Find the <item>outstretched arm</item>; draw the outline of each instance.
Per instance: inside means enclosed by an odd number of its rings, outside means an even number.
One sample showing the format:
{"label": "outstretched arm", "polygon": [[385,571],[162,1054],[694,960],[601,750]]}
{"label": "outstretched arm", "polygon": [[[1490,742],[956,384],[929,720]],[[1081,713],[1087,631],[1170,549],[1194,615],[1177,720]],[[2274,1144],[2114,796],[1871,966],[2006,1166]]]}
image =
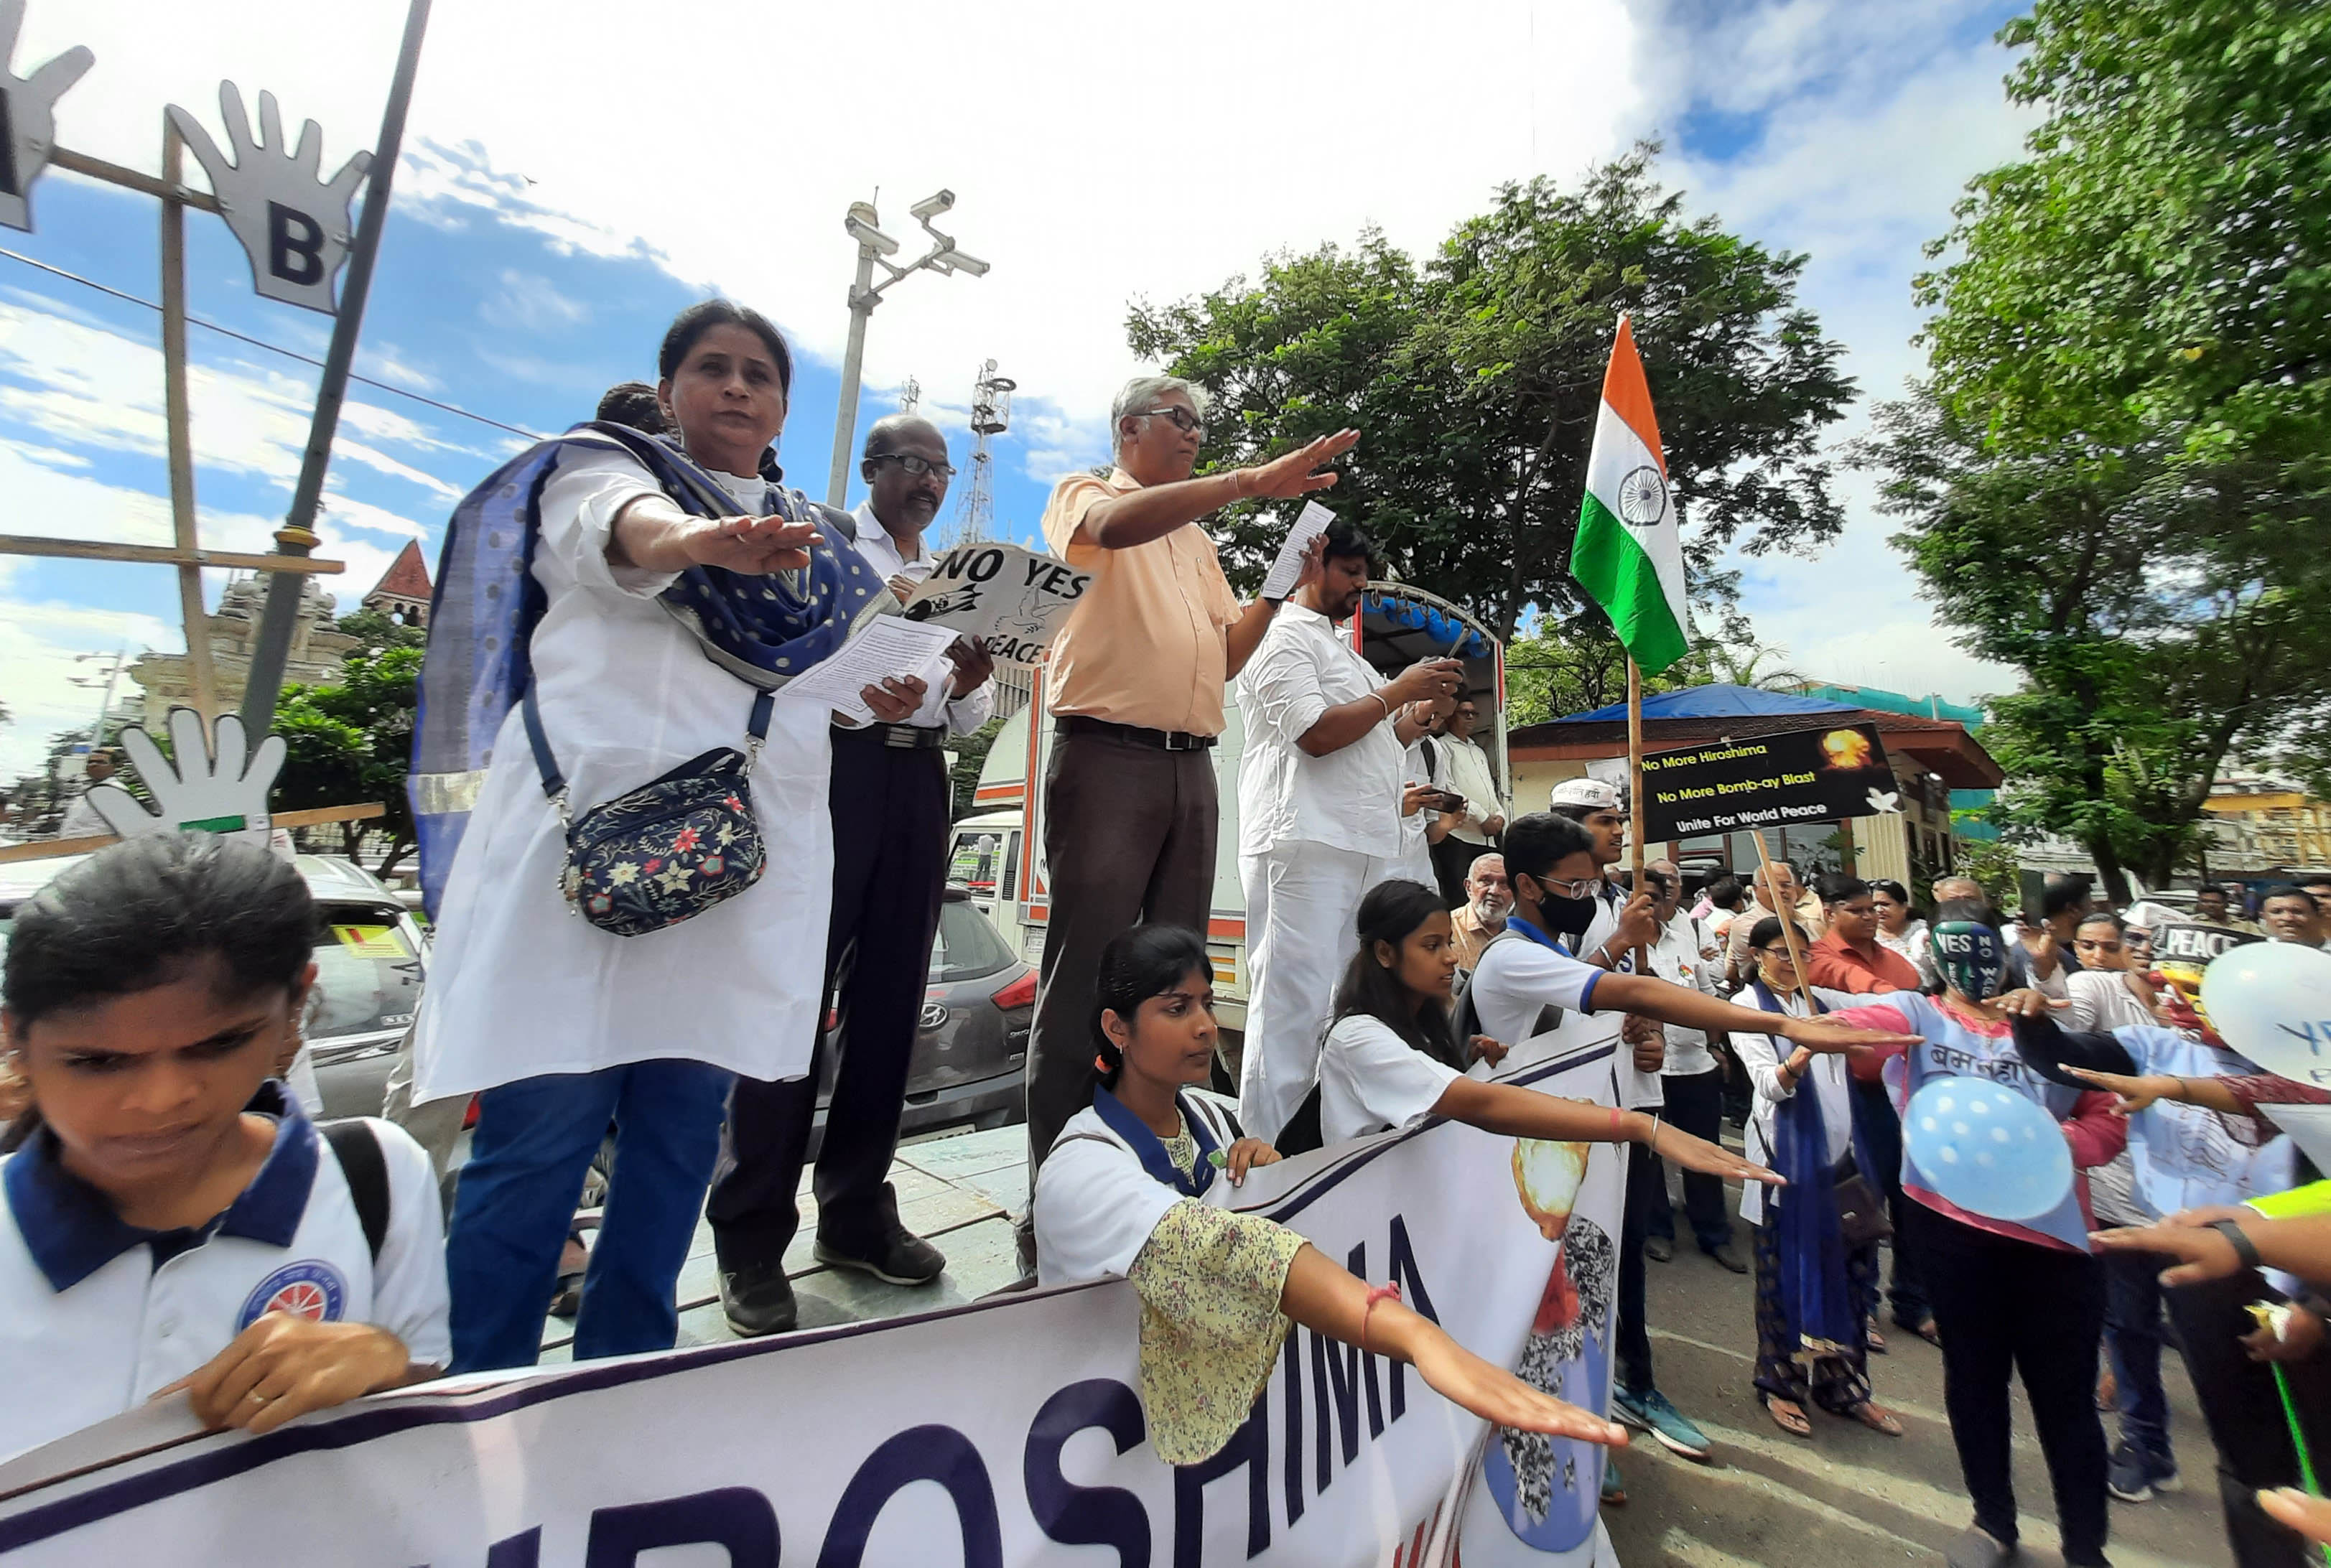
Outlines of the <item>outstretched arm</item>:
{"label": "outstretched arm", "polygon": [[1627,1442],[1624,1429],[1532,1387],[1461,1347],[1442,1330],[1394,1297],[1381,1297],[1370,1307],[1368,1286],[1308,1244],[1298,1252],[1283,1287],[1280,1307],[1289,1318],[1331,1338],[1415,1366],[1429,1386],[1472,1413],[1499,1425],[1618,1447]]}
{"label": "outstretched arm", "polygon": [[1508,1084],[1490,1083],[1461,1077],[1451,1081],[1433,1107],[1435,1113],[1504,1136],[1554,1141],[1635,1143],[1692,1171],[1778,1184],[1783,1179],[1766,1168],[1732,1155],[1728,1150],[1644,1115],[1569,1099]]}
{"label": "outstretched arm", "polygon": [[1846,1025],[1825,1019],[1784,1017],[1724,1002],[1653,977],[1615,973],[1604,977],[1593,993],[1596,1012],[1623,1011],[1710,1032],[1750,1031],[1774,1033],[1818,1050],[1842,1051],[1857,1046],[1898,1048],[1917,1043],[1918,1036]]}

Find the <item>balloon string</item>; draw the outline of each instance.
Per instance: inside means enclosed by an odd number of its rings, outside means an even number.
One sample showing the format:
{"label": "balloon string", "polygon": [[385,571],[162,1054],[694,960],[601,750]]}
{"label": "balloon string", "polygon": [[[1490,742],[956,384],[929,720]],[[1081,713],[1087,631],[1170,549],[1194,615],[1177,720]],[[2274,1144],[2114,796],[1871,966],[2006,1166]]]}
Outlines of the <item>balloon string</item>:
{"label": "balloon string", "polygon": [[[2323,1496],[2312,1465],[2310,1452],[2299,1421],[2293,1396],[2282,1366],[2275,1364],[2271,1368],[2288,1427],[2298,1459],[2301,1480],[2307,1496],[2318,1497]],[[2331,1544],[2326,1544],[2321,1548],[2326,1563],[2331,1563]]]}

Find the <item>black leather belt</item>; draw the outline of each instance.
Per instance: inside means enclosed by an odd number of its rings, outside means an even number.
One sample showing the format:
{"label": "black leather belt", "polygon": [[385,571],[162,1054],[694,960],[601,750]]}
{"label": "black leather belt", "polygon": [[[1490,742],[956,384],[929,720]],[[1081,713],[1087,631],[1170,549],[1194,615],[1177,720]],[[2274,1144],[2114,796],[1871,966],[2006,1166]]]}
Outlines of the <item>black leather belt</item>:
{"label": "black leather belt", "polygon": [[881,734],[885,746],[895,749],[937,749],[943,746],[947,737],[946,728],[937,727],[922,727],[900,723],[879,723],[871,727]]}
{"label": "black leather belt", "polygon": [[1062,716],[1056,720],[1056,735],[1092,734],[1105,736],[1166,751],[1187,751],[1212,748],[1217,745],[1218,736],[1156,729],[1127,725],[1085,716]]}

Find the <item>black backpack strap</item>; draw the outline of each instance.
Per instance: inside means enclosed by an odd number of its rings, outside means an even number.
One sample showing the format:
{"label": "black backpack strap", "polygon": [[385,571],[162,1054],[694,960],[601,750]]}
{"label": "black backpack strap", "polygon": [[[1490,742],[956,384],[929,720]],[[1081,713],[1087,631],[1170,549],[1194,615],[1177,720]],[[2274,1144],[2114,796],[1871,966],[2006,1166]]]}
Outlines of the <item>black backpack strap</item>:
{"label": "black backpack strap", "polygon": [[319,1130],[338,1160],[362,1226],[372,1260],[376,1264],[389,1228],[391,1203],[387,1168],[376,1135],[360,1117],[320,1123]]}
{"label": "black backpack strap", "polygon": [[1272,1145],[1281,1156],[1291,1156],[1323,1147],[1323,1133],[1321,1120],[1321,1086],[1316,1079],[1308,1094],[1280,1131]]}

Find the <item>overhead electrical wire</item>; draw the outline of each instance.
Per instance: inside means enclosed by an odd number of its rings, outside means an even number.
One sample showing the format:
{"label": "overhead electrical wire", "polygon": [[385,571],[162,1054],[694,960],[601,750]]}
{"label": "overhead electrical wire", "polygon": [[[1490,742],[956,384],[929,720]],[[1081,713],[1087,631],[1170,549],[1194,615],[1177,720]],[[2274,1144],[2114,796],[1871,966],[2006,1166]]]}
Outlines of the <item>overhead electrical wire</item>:
{"label": "overhead electrical wire", "polygon": [[[351,373],[350,381],[536,442],[547,439],[543,435],[382,381]],[[158,312],[163,309],[159,304],[1,246],[0,256],[78,284],[110,297]],[[189,314],[188,324],[320,369],[324,361]]]}

